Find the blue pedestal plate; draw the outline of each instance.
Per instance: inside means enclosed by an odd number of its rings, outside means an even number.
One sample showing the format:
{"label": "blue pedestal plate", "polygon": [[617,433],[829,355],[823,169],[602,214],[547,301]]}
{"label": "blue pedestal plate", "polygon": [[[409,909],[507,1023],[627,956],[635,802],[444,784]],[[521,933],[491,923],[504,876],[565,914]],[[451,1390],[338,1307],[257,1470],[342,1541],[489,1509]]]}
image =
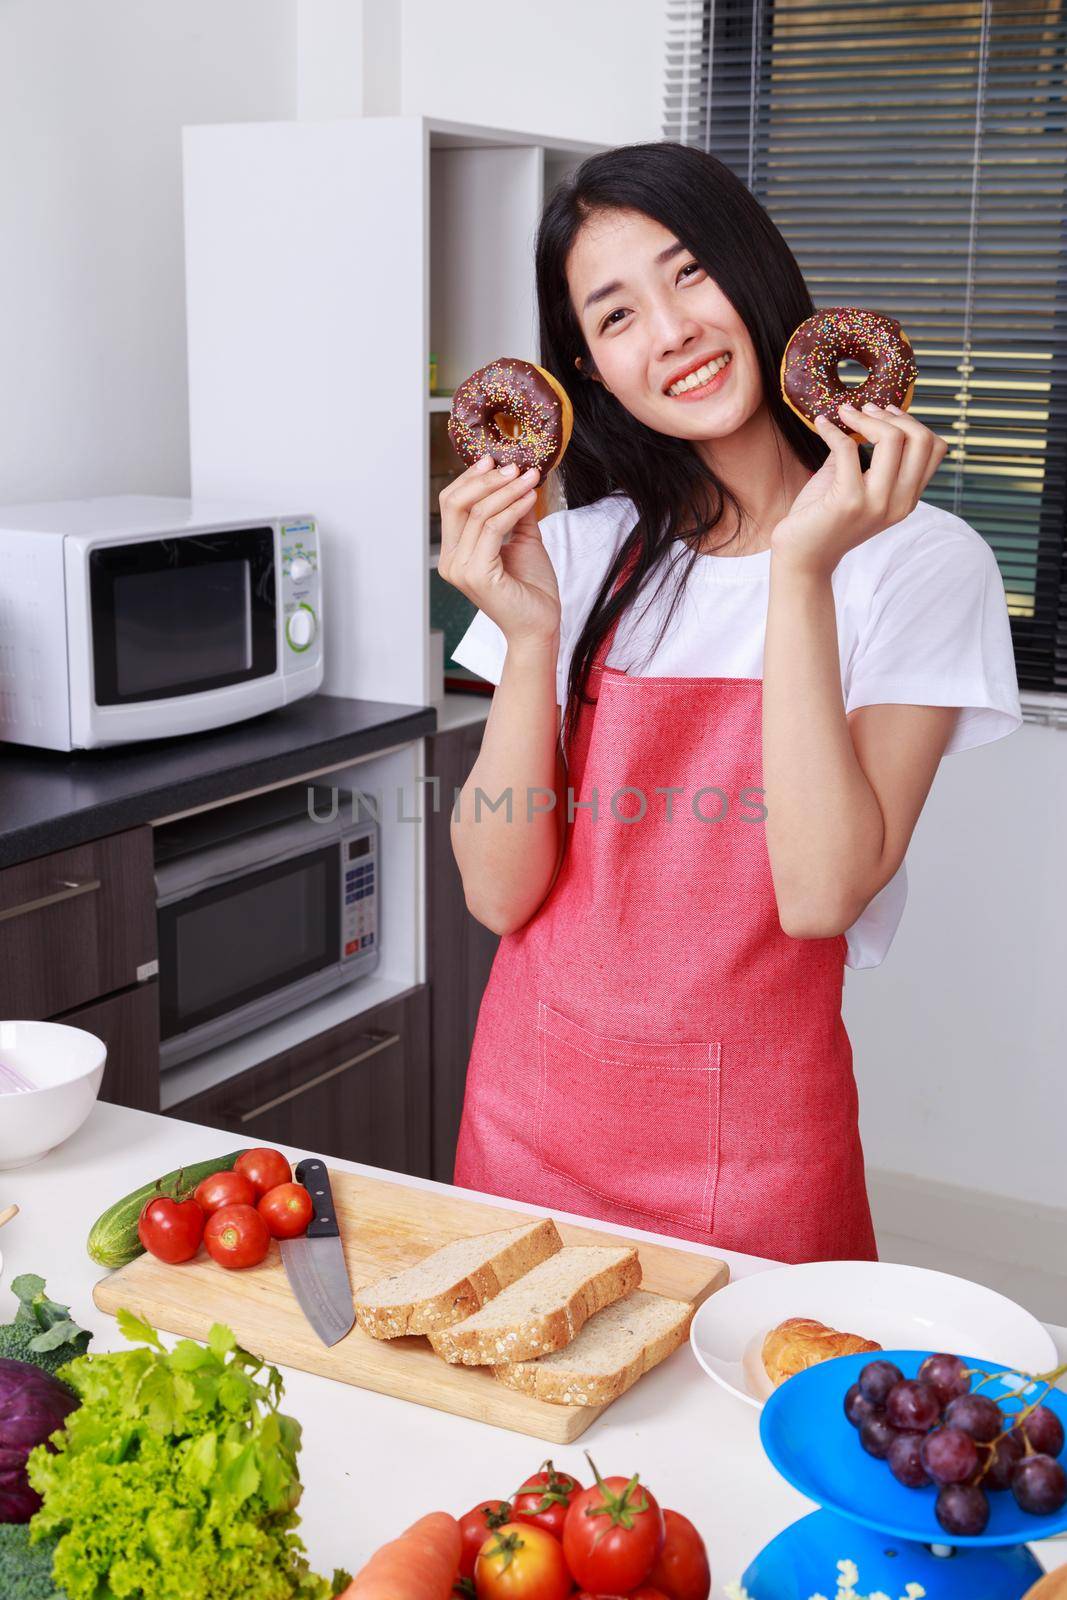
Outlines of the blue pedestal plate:
{"label": "blue pedestal plate", "polygon": [[[843,1396],[872,1356],[858,1355],[838,1358],[802,1372],[777,1389],[765,1405],[761,1420],[761,1438],[769,1459],[786,1480],[821,1507],[782,1532],[753,1560],[742,1581],[751,1600],[808,1600],[814,1593],[834,1597],[839,1560],[850,1559],[859,1568],[859,1593],[904,1597],[907,1583],[921,1583],[928,1600],[1020,1600],[1044,1572],[1025,1544],[1067,1531],[1067,1507],[1052,1516],[1038,1517],[1022,1512],[1009,1491],[990,1493],[991,1516],[984,1534],[969,1538],[947,1535],[934,1517],[935,1487],[911,1491],[898,1483],[885,1463],[868,1456],[843,1411]],[[981,1390],[1011,1411],[1037,1397],[1036,1389],[1017,1399],[1017,1382],[996,1380]],[[907,1377],[914,1377],[927,1351],[885,1351]],[[1055,1389],[1044,1400],[1067,1424],[1067,1396]],[[989,1364],[964,1356],[968,1366],[989,1371]]]}

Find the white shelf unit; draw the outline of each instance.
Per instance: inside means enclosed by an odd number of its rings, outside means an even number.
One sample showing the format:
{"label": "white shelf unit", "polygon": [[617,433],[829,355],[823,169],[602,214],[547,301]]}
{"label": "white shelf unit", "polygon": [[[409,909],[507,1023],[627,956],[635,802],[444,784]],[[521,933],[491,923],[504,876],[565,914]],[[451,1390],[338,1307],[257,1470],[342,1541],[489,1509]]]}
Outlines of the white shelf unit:
{"label": "white shelf unit", "polygon": [[317,516],[323,548],[325,693],[422,705],[429,699],[429,417],[451,403],[428,393],[429,354],[437,354],[439,388],[451,391],[474,369],[503,354],[531,357],[537,353],[532,250],[545,190],[596,147],[416,117],[202,126],[184,129],[186,262],[192,483],[194,492],[230,497],[249,493],[307,505]]}
{"label": "white shelf unit", "polygon": [[[537,351],[532,249],[545,191],[597,147],[416,117],[386,117],[191,127],[184,130],[184,187],[192,492],[306,505],[318,520],[324,577],[325,693],[405,704],[429,704],[429,448],[431,415],[450,409],[449,396],[428,394],[429,354],[437,355],[439,388],[452,390],[475,368],[502,354],[532,357]],[[426,980],[423,828],[396,820],[395,805],[383,815],[382,967],[368,979],[165,1075],[164,1099],[169,1106]],[[418,741],[359,764],[360,783],[413,786],[425,772],[425,745]],[[439,709],[440,728],[485,718],[489,697],[454,694]]]}

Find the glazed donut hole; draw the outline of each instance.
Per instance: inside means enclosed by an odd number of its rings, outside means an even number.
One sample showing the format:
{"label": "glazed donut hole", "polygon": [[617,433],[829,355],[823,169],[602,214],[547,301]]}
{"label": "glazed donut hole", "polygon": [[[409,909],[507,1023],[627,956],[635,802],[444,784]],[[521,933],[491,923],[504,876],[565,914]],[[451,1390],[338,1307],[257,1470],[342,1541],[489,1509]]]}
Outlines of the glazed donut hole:
{"label": "glazed donut hole", "polygon": [[841,357],[838,361],[836,375],[838,381],[845,390],[856,391],[870,378],[870,369],[854,358],[848,357]]}
{"label": "glazed donut hole", "polygon": [[514,441],[519,439],[522,434],[522,426],[518,418],[506,411],[497,411],[491,415],[492,423],[499,433],[502,439]]}

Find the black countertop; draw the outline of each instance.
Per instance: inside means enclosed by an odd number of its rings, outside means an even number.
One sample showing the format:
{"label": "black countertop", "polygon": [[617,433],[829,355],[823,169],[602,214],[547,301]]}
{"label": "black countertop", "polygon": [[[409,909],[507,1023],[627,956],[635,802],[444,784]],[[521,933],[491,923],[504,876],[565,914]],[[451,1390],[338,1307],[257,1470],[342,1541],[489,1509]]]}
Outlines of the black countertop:
{"label": "black countertop", "polygon": [[263,716],[209,733],[85,752],[58,753],[0,744],[0,868],[264,786],[349,761],[435,732],[436,709],[335,697],[318,694]]}

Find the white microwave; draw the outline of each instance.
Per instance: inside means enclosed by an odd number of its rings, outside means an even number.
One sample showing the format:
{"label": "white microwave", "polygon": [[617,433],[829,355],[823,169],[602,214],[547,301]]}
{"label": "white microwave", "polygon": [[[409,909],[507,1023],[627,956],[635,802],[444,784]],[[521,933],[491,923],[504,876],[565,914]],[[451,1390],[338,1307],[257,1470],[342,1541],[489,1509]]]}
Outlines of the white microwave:
{"label": "white microwave", "polygon": [[321,548],[314,519],[307,516],[282,517],[241,503],[133,495],[0,507],[0,739],[55,750],[69,750],[195,733],[251,718],[316,691],[323,679]]}

